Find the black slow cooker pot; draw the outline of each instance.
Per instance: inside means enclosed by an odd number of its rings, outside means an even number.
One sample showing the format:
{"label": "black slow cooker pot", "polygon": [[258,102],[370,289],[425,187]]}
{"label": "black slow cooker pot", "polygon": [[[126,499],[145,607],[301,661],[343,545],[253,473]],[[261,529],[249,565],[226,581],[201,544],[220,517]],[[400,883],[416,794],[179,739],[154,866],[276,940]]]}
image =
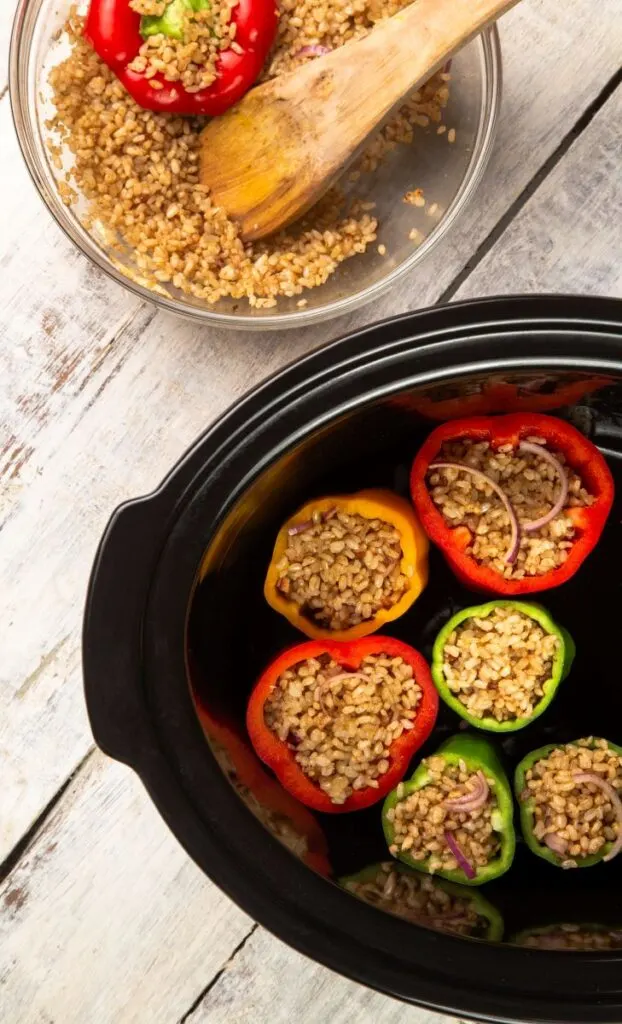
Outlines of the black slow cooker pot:
{"label": "black slow cooker pot", "polygon": [[[113,515],[99,548],[89,591],[84,634],[84,669],[87,704],[96,741],[107,754],[135,768],[171,829],[207,875],[258,921],[301,952],[349,977],[404,1000],[475,1019],[500,1021],[615,1022],[622,1020],[622,952],[552,952],[512,944],[515,934],[561,922],[587,922],[618,930],[622,927],[622,859],[577,873],[558,871],[520,846],[513,871],[484,890],[506,919],[506,943],[481,942],[420,928],[363,903],[309,867],[272,833],[270,815],[262,816],[263,788],[253,793],[252,773],[235,791],[200,726],[196,706],[216,706],[239,731],[242,744],[245,701],[259,670],[283,645],[303,639],[264,602],[261,585],[278,525],[309,496],[381,485],[406,493],[408,466],[420,441],[438,420],[475,411],[502,412],[504,402],[568,417],[604,450],[622,492],[622,302],[605,299],[537,297],[458,304],[394,319],[359,331],[298,361],[240,401],[198,440],[154,493],[121,506]],[[547,608],[574,633],[579,652],[572,676],[546,714],[526,732],[507,734],[500,746],[511,767],[530,748],[591,733],[622,743],[622,692],[619,651],[621,502],[619,497],[600,545],[573,581],[545,595]],[[358,814],[318,816],[335,876],[349,874],[385,856],[377,807]],[[449,611],[474,601],[433,552],[430,586],[408,614],[385,630],[427,652],[436,628]],[[443,709],[432,746],[458,723],[451,711]]]}

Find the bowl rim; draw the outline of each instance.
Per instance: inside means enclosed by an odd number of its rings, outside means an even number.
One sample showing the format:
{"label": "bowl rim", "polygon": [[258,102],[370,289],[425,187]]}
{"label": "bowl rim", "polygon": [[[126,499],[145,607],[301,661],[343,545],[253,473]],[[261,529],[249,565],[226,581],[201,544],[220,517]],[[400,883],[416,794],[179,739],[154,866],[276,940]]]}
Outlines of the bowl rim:
{"label": "bowl rim", "polygon": [[[240,495],[268,464],[302,438],[347,411],[419,383],[439,382],[460,374],[546,368],[622,375],[622,301],[549,295],[536,298],[505,298],[457,304],[396,318],[359,330],[297,361],[234,404],[184,455],[154,493],[118,508],[103,537],[90,580],[84,628],[83,664],[88,712],[96,739],[106,752],[135,768],[173,833],[217,885],[277,936],[315,961],[386,994],[439,1011],[489,1021],[618,1022],[622,1000],[619,976],[620,954],[573,953],[571,976],[566,958],[558,952],[479,943],[426,931],[413,934],[413,925],[381,914],[330,885],[289,853],[231,795],[230,785],[205,747],[185,676],[187,604],[203,548]],[[189,539],[183,523],[196,522],[198,510],[206,531]],[[139,565],[141,593],[129,586],[134,564]],[[131,644],[125,642],[130,628],[136,631]],[[336,400],[326,404],[328,390]]]}
{"label": "bowl rim", "polygon": [[120,271],[63,203],[57,190],[49,185],[49,169],[40,154],[35,140],[37,120],[30,103],[28,86],[29,48],[41,7],[30,0],[18,0],[12,27],[9,51],[9,93],[12,116],[19,146],[30,176],[45,206],[65,235],[87,259],[128,292],[164,311],[200,324],[221,328],[254,331],[276,330],[308,326],[351,313],[377,299],[420,263],[445,236],[474,194],[482,179],[491,155],[497,128],[502,96],[502,54],[499,34],[496,24],[485,30],[471,42],[479,47],[484,70],[482,82],[484,86],[479,120],[467,168],[456,192],[444,215],[425,240],[410,256],[388,274],[368,287],[314,309],[301,309],[286,313],[262,314],[258,316],[223,313],[195,306],[183,299],[173,299],[147,288]]}

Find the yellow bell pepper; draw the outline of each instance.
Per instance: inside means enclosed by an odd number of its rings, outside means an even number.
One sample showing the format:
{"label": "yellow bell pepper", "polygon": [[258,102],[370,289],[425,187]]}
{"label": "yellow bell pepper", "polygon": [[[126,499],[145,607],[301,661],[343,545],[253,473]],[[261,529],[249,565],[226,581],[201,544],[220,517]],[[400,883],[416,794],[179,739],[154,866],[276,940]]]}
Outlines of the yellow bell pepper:
{"label": "yellow bell pepper", "polygon": [[[315,499],[302,506],[284,525],[278,534],[264,585],[264,595],[271,607],[286,617],[293,626],[312,639],[354,640],[369,635],[404,614],[422,592],[428,580],[428,541],[409,502],[388,490],[376,489],[362,491],[352,495],[332,496]],[[291,541],[290,530],[313,520],[314,515],[325,513],[335,509],[352,515],[357,514],[367,519],[379,519],[395,527],[400,535],[402,554],[400,571],[408,579],[408,586],[397,602],[389,608],[381,608],[373,617],[344,630],[332,630],[317,624],[302,611],[299,604],[282,593],[277,584],[281,573],[278,567]]]}

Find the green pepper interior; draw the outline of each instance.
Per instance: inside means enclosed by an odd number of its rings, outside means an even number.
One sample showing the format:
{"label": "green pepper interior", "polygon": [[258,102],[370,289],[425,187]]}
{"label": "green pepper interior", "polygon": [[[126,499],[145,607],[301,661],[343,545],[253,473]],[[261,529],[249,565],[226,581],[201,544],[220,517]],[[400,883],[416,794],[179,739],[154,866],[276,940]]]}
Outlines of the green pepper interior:
{"label": "green pepper interior", "polygon": [[149,15],[142,15],[140,23],[140,33],[144,39],[156,35],[164,35],[173,39],[182,40],[186,12],[191,11],[197,12],[211,8],[210,0],[171,0],[161,16]]}

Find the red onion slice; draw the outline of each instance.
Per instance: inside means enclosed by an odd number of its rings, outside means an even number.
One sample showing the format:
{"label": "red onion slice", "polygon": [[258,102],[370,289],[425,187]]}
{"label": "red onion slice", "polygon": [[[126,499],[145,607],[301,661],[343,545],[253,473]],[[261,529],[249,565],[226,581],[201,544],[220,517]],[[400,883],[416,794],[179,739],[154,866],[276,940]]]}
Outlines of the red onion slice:
{"label": "red onion slice", "polygon": [[302,47],[294,56],[294,58],[310,56],[316,57],[325,55],[331,52],[332,48],[319,44],[312,44]]}
{"label": "red onion slice", "polygon": [[444,838],[451,852],[458,862],[459,865],[465,874],[467,878],[471,880],[475,878],[476,872],[473,867],[467,859],[460,848],[452,833],[448,831],[444,831]]}
{"label": "red onion slice", "polygon": [[544,838],[544,843],[550,850],[561,857],[565,855],[567,847],[566,841],[556,833],[548,833]]}
{"label": "red onion slice", "polygon": [[599,788],[607,795],[611,802],[616,816],[618,828],[618,835],[610,850],[603,859],[604,863],[610,861],[619,853],[622,848],[622,802],[613,786],[595,773],[585,772],[578,772],[573,774],[573,780],[577,783],[587,783],[595,785]]}
{"label": "red onion slice", "polygon": [[492,478],[482,471],[463,463],[451,461],[435,461],[428,466],[429,470],[440,469],[455,469],[469,473],[487,484],[501,500],[509,517],[511,532],[510,544],[505,556],[506,563],[510,564],[514,563],[518,554],[520,539],[519,527],[517,518],[510,500],[505,492]]}
{"label": "red onion slice", "polygon": [[307,531],[312,528],[314,524],[312,520],[309,520],[304,522],[296,524],[288,529],[288,536],[295,536],[302,533]]}
{"label": "red onion slice", "polygon": [[475,776],[475,788],[469,791],[461,796],[454,799],[445,801],[444,806],[447,810],[461,812],[471,812],[479,809],[484,805],[490,792],[488,784],[482,772],[478,771]]}
{"label": "red onion slice", "polygon": [[529,532],[537,530],[548,524],[564,507],[568,493],[568,476],[563,466],[553,454],[541,445],[528,442],[520,442],[519,450],[533,454],[548,462],[555,470],[560,480],[561,488],[557,499],[550,511],[538,519],[528,522],[521,522],[520,529]]}

